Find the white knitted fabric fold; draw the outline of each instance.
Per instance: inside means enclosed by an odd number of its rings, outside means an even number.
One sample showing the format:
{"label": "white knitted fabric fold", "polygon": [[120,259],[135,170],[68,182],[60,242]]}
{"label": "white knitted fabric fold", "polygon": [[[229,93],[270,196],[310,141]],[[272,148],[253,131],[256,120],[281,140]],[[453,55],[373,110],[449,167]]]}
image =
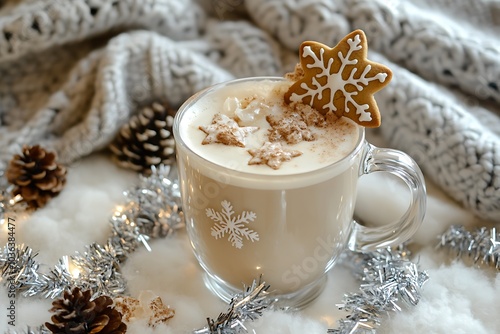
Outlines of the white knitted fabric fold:
{"label": "white knitted fabric fold", "polygon": [[394,2],[363,0],[348,0],[348,9],[345,13],[355,27],[365,30],[370,41],[371,49],[385,54],[392,60],[398,62],[427,79],[449,85],[456,85],[468,93],[477,95],[484,99],[492,98],[500,103],[500,86],[498,82],[500,75],[500,39],[494,39],[477,28],[472,28],[439,13],[420,9],[409,1]]}
{"label": "white knitted fabric fold", "polygon": [[394,81],[376,96],[383,117],[380,131],[392,146],[410,153],[421,165],[427,177],[433,180],[451,196],[481,217],[500,220],[500,48],[500,6],[491,0],[338,0],[251,0],[247,1],[139,0],[34,0],[6,2],[0,9],[0,158],[6,160],[24,144],[41,143],[56,150],[63,162],[70,163],[107,146],[122,124],[126,122],[141,104],[156,98],[166,99],[176,107],[193,93],[212,84],[236,77],[268,75],[281,75],[296,62],[296,51],[303,40],[316,40],[333,46],[346,34],[357,28],[363,29],[368,37],[371,58],[390,65],[394,72]]}
{"label": "white knitted fabric fold", "polygon": [[64,43],[87,38],[100,34],[108,32],[112,29],[137,28],[147,28],[166,35],[173,39],[178,40],[196,37],[204,24],[203,13],[200,8],[190,1],[162,0],[122,0],[118,1],[78,0],[69,1],[61,0],[39,0],[28,5],[11,9],[9,15],[3,18],[0,24],[3,33],[0,37],[0,60],[4,61],[16,58],[33,51],[37,51]]}
{"label": "white knitted fabric fold", "polygon": [[435,181],[450,195],[477,214],[496,221],[500,220],[500,137],[479,121],[478,115],[489,115],[496,126],[500,125],[499,118],[480,107],[476,107],[474,114],[456,97],[435,84],[431,84],[412,73],[393,64],[383,57],[375,56],[371,58],[387,64],[397,71],[398,75],[394,77],[384,93],[378,95],[377,100],[384,122],[381,130],[383,134],[393,146],[406,151],[418,162],[427,176]]}

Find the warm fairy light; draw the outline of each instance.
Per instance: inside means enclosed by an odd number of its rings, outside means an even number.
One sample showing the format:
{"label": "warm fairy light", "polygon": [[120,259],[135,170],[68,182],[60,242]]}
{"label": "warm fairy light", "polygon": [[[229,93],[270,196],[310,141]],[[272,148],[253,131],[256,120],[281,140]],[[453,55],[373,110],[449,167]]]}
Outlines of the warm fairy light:
{"label": "warm fairy light", "polygon": [[63,267],[67,268],[67,272],[74,278],[76,279],[79,278],[81,271],[79,267],[74,263],[72,259],[66,255],[61,258],[62,264]]}
{"label": "warm fairy light", "polygon": [[124,206],[117,206],[115,210],[115,211],[114,215],[116,216],[120,216],[122,213],[124,208],[122,207]]}
{"label": "warm fairy light", "polygon": [[327,324],[329,328],[332,327],[334,327],[336,323],[336,320],[331,316],[325,315],[320,317],[321,321]]}
{"label": "warm fairy light", "polygon": [[75,267],[75,269],[74,267],[71,271],[71,275],[74,277],[72,278],[78,278],[80,274],[80,270],[79,269]]}
{"label": "warm fairy light", "polygon": [[124,220],[127,219],[126,215],[122,213],[125,211],[125,207],[121,205],[116,206],[114,216],[114,217],[124,219]]}
{"label": "warm fairy light", "polygon": [[68,268],[70,273],[72,277],[76,279],[77,278],[80,276],[81,271],[78,266],[76,266],[73,262],[69,262],[68,264]]}

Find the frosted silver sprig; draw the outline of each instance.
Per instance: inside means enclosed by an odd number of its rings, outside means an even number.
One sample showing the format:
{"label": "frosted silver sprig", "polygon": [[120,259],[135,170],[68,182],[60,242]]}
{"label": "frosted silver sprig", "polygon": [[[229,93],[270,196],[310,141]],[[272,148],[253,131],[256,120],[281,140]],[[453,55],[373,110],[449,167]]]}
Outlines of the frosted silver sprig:
{"label": "frosted silver sprig", "polygon": [[128,200],[128,204],[123,209],[129,221],[139,228],[140,234],[153,238],[164,237],[170,235],[178,229],[183,227],[183,213],[181,209],[181,203],[180,190],[177,170],[175,165],[161,165],[158,167],[152,166],[152,172],[151,176],[147,177],[141,175],[139,185],[124,193]]}
{"label": "frosted silver sprig", "polygon": [[69,258],[68,256],[64,256],[59,259],[57,264],[47,274],[39,272],[33,274],[34,280],[28,285],[26,290],[22,291],[23,295],[28,297],[33,296],[40,295],[46,298],[54,299],[60,295],[69,287],[74,285],[73,277],[70,271]]}
{"label": "frosted silver sprig", "polygon": [[490,229],[483,227],[479,228],[472,232],[467,230],[462,225],[451,225],[449,229],[439,236],[438,248],[446,248],[453,252],[457,257],[471,260],[474,263],[480,265],[490,266],[500,271],[500,232],[494,227]]}
{"label": "frosted silver sprig", "polygon": [[371,252],[348,252],[346,263],[350,263],[354,274],[361,282],[360,291],[356,293],[345,294],[343,303],[336,305],[341,309],[351,313],[345,318],[340,320],[338,329],[329,329],[328,333],[342,334],[363,333],[375,333],[385,315],[390,312],[399,312],[405,307],[416,306],[420,300],[422,287],[429,278],[426,272],[419,271],[417,265],[409,260],[410,253],[406,247],[401,246],[396,249],[387,248]]}
{"label": "frosted silver sprig", "polygon": [[34,258],[38,255],[32,249],[21,244],[15,245],[13,248],[11,243],[2,248],[2,251],[0,255],[0,262],[1,276],[5,284],[9,284],[9,289],[15,288],[16,290],[20,290],[38,280],[38,274],[39,264]]}
{"label": "frosted silver sprig", "polygon": [[92,299],[99,297],[97,296],[105,295],[113,297],[124,294],[127,288],[126,283],[120,272],[120,263],[115,255],[113,251],[98,244],[94,243],[85,247],[85,252],[81,253],[77,252],[75,255],[71,256],[67,266],[64,267],[64,271],[70,271],[72,276],[72,284],[71,288],[78,287],[82,290],[92,290]]}
{"label": "frosted silver sprig", "polygon": [[208,325],[201,329],[195,330],[193,334],[233,334],[248,333],[245,322],[253,321],[262,316],[263,311],[271,307],[275,300],[269,296],[268,292],[269,286],[259,278],[259,280],[254,280],[251,286],[246,287],[243,292],[234,296],[231,301],[227,312],[222,313],[215,319],[207,319]]}

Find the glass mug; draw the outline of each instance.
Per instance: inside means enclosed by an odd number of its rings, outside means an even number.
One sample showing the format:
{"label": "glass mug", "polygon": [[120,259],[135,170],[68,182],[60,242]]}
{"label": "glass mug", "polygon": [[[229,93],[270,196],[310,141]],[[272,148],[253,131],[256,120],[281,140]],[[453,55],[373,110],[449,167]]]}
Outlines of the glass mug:
{"label": "glass mug", "polygon": [[[374,147],[365,140],[364,128],[357,126],[356,143],[354,148],[342,159],[325,167],[302,173],[279,175],[262,174],[238,171],[238,165],[244,162],[234,160],[223,166],[212,162],[193,150],[189,143],[186,130],[191,114],[201,104],[209,108],[213,95],[231,86],[246,82],[258,84],[264,80],[280,81],[284,78],[257,77],[236,80],[215,85],[196,94],[186,101],[177,112],[173,125],[182,198],[187,230],[194,253],[205,273],[204,277],[207,287],[225,301],[260,277],[271,286],[269,290],[277,301],[277,306],[286,309],[300,309],[316,298],[323,289],[328,273],[344,249],[367,250],[396,245],[406,241],[413,235],[422,222],[426,206],[425,183],[419,167],[407,154],[396,150]],[[357,183],[360,176],[377,171],[388,172],[402,179],[409,186],[411,197],[409,208],[398,221],[380,227],[365,227],[353,220]]]}

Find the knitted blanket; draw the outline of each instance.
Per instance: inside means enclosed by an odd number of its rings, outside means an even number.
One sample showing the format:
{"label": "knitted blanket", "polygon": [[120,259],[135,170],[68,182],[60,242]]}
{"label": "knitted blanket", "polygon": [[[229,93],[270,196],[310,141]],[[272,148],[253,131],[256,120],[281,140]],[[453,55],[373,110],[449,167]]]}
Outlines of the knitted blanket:
{"label": "knitted blanket", "polygon": [[119,130],[137,111],[139,106],[156,99],[166,100],[175,108],[194,93],[210,85],[237,77],[283,75],[297,63],[297,49],[303,40],[315,40],[332,46],[353,29],[363,29],[367,35],[371,59],[389,66],[395,74],[390,84],[375,95],[382,117],[382,126],[372,134],[381,137],[387,145],[407,152],[419,163],[426,177],[468,211],[481,218],[498,223],[500,216],[500,2],[494,0],[236,0],[0,0],[0,161],[6,161],[25,144],[40,144],[57,152],[61,162],[76,166],[91,154],[106,149]]}
{"label": "knitted blanket", "polygon": [[128,120],[140,104],[155,98],[167,99],[174,107],[197,91],[207,86],[230,78],[263,75],[283,75],[296,60],[296,50],[302,41],[310,39],[333,45],[348,32],[360,27],[367,33],[372,59],[389,65],[394,71],[394,81],[376,96],[383,118],[383,125],[380,130],[391,145],[407,152],[417,160],[427,176],[441,186],[448,194],[483,218],[500,219],[500,153],[499,130],[500,76],[499,3],[491,0],[433,1],[366,0],[316,1],[221,0],[209,2],[162,0],[141,1],[42,0],[38,1],[4,1],[0,11],[0,150],[5,160],[23,144],[41,143],[57,151],[63,162],[70,163],[107,146],[121,125]]}
{"label": "knitted blanket", "polygon": [[390,144],[411,154],[421,166],[426,175],[462,204],[483,218],[500,219],[500,148],[499,144],[500,62],[499,22],[500,6],[497,1],[485,0],[439,1],[359,0],[328,1],[278,0],[225,0],[197,2],[193,0],[177,1],[172,0],[144,1],[39,0],[35,1],[4,1],[0,11],[0,153],[5,160],[23,144],[41,143],[56,150],[63,162],[70,163],[107,146],[119,129],[144,101],[162,97],[176,107],[193,93],[209,85],[235,77],[266,75],[283,75],[296,61],[296,50],[302,41],[310,39],[333,45],[348,32],[361,27],[367,34],[372,59],[389,65],[394,71],[394,81],[376,96],[383,118],[381,131]]}

